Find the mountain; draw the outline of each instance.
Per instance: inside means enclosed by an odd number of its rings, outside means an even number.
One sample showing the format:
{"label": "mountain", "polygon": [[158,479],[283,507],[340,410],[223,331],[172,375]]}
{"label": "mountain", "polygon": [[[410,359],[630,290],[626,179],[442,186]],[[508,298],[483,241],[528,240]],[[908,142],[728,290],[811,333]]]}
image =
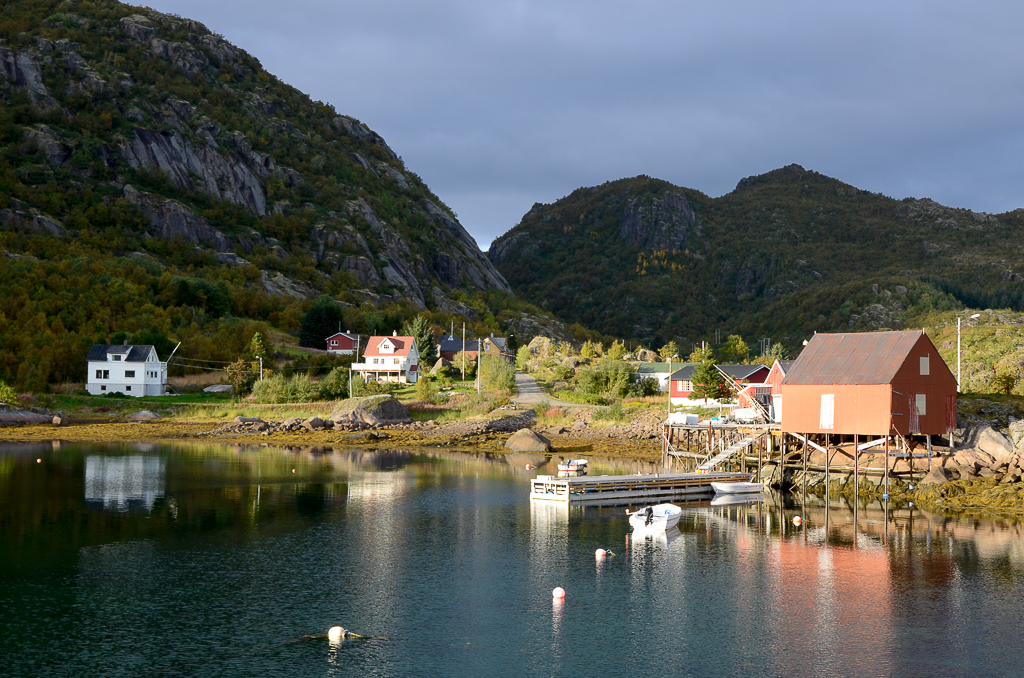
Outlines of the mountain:
{"label": "mountain", "polygon": [[227,359],[255,321],[291,332],[314,298],[326,293],[345,306],[353,330],[388,331],[424,309],[444,327],[454,313],[482,323],[479,332],[514,325],[508,309],[518,306],[507,284],[456,217],[375,131],[277,80],[251,55],[195,21],[110,1],[23,1],[5,4],[0,25],[0,378],[30,386],[84,378],[84,355],[90,343],[124,335],[166,344],[185,339],[184,357]]}
{"label": "mountain", "polygon": [[629,337],[658,345],[674,339],[688,350],[690,343],[734,332],[755,343],[765,336],[794,348],[815,331],[844,331],[902,327],[925,314],[967,306],[1024,310],[1024,210],[995,215],[945,207],[925,198],[897,200],[865,191],[796,165],[740,180],[734,191],[716,199],[645,175],[578,190],[550,205],[536,204],[514,228],[493,242],[487,255],[519,295],[548,308],[561,317],[610,336]]}

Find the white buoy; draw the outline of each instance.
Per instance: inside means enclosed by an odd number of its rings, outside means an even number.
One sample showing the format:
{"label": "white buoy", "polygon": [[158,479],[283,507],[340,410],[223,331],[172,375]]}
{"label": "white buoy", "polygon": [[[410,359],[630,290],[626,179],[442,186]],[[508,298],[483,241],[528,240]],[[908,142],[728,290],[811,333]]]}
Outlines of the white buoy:
{"label": "white buoy", "polygon": [[296,473],[296,469],[293,468],[291,472],[294,473]]}
{"label": "white buoy", "polygon": [[342,639],[346,634],[346,629],[340,626],[334,626],[329,629],[328,634],[329,640],[333,641],[337,641]]}
{"label": "white buoy", "polygon": [[595,555],[597,559],[602,559],[606,557],[607,556],[607,552],[604,548],[599,548],[595,551]]}
{"label": "white buoy", "polygon": [[37,458],[37,463],[41,463],[41,458]]}
{"label": "white buoy", "polygon": [[557,599],[559,600],[564,599],[566,594],[564,589],[561,587],[557,587],[552,590],[553,599]]}
{"label": "white buoy", "polygon": [[525,469],[528,470],[532,470],[533,468],[532,464],[529,464],[529,463],[525,465]]}
{"label": "white buoy", "polygon": [[792,520],[793,524],[798,526],[802,524],[803,520],[801,516],[794,516]]}

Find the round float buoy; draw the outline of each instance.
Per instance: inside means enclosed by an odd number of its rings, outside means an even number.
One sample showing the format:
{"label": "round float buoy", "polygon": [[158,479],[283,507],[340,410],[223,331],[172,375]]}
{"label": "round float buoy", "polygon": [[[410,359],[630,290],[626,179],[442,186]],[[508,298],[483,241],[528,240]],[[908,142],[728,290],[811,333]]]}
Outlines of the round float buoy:
{"label": "round float buoy", "polygon": [[882,495],[883,499],[888,500],[890,496],[888,493],[886,493]]}
{"label": "round float buoy", "polygon": [[914,505],[914,503],[913,502],[909,502],[909,507],[913,507]]}
{"label": "round float buoy", "polygon": [[913,490],[915,489],[913,485],[909,485],[909,490]]}
{"label": "round float buoy", "polygon": [[558,599],[560,600],[565,598],[565,590],[561,587],[555,587],[552,592],[553,599]]}
{"label": "round float buoy", "polygon": [[533,468],[534,467],[530,464],[526,464],[525,467],[526,470],[532,470]]}
{"label": "round float buoy", "polygon": [[794,516],[792,520],[793,524],[798,526],[802,524],[803,520],[801,516]]}
{"label": "round float buoy", "polygon": [[328,638],[332,641],[336,641],[341,639],[346,636],[347,630],[340,626],[334,626],[329,629],[328,634]]}
{"label": "round float buoy", "polygon": [[598,559],[602,559],[606,557],[607,556],[607,552],[606,550],[602,548],[598,548],[595,552],[595,557]]}
{"label": "round float buoy", "polygon": [[41,458],[37,458],[37,463],[41,463]]}
{"label": "round float buoy", "polygon": [[293,468],[291,472],[294,473],[296,473],[296,469]]}

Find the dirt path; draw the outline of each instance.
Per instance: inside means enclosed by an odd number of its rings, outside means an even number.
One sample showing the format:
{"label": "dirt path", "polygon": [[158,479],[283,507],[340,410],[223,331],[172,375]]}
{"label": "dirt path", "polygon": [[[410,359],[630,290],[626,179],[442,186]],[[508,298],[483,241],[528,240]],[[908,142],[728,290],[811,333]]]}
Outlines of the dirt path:
{"label": "dirt path", "polygon": [[543,402],[547,402],[554,406],[569,407],[581,407],[585,408],[594,407],[593,405],[579,404],[561,401],[546,394],[539,387],[534,377],[524,373],[516,371],[516,384],[519,395],[511,400],[518,404],[537,404]]}

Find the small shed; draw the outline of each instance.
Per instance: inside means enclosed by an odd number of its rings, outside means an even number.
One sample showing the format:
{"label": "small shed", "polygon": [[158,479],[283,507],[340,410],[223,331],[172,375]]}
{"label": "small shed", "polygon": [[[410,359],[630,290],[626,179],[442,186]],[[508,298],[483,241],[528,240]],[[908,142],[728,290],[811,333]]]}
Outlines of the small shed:
{"label": "small shed", "polygon": [[358,352],[360,338],[358,334],[348,331],[336,333],[325,339],[328,352],[340,355],[356,355]]}
{"label": "small shed", "polygon": [[791,366],[782,382],[782,393],[785,403],[781,425],[784,432],[799,434],[881,435],[944,434],[955,429],[957,387],[955,378],[924,331],[888,331],[870,333],[816,334]]}

